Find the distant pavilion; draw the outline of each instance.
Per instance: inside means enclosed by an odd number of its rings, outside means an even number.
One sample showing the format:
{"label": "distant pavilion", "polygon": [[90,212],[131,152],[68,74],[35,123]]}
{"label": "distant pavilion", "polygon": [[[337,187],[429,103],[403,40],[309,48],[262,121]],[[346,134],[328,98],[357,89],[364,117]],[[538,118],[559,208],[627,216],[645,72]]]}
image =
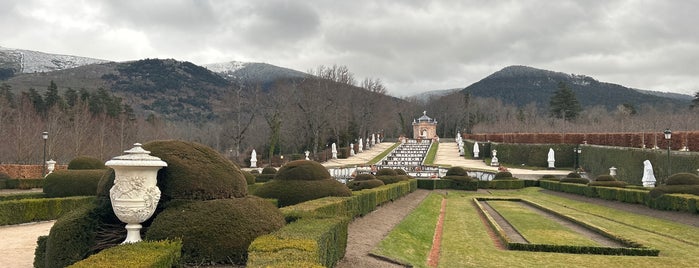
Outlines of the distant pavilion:
{"label": "distant pavilion", "polygon": [[426,111],[423,111],[423,116],[422,116],[416,120],[414,119],[412,124],[413,128],[413,139],[432,139],[437,137],[436,130],[437,125],[437,121],[431,118],[426,115]]}

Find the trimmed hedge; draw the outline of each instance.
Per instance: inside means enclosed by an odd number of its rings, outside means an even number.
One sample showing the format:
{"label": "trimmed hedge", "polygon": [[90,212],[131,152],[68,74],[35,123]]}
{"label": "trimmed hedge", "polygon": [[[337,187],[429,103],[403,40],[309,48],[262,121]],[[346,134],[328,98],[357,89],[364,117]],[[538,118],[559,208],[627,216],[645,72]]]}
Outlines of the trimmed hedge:
{"label": "trimmed hedge", "polygon": [[393,169],[387,168],[383,168],[379,170],[378,169],[376,176],[394,176],[398,175],[396,171]]}
{"label": "trimmed hedge", "polygon": [[45,263],[45,268],[61,267],[65,267],[84,259],[91,254],[91,248],[95,243],[96,235],[98,227],[98,220],[93,215],[96,205],[92,204],[72,211],[57,220],[52,227],[46,242]]}
{"label": "trimmed hedge", "polygon": [[588,183],[589,186],[593,186],[612,187],[616,187],[623,188],[627,186],[626,182],[620,181],[593,181]]}
{"label": "trimmed hedge", "polygon": [[245,178],[247,185],[255,184],[256,182],[256,176],[251,173],[244,170],[241,170],[241,172]]}
{"label": "trimmed hedge", "polygon": [[282,166],[276,174],[275,180],[304,180],[308,181],[313,180],[320,180],[331,179],[330,175],[326,168],[317,162],[308,160],[295,160],[297,161],[292,161]]}
{"label": "trimmed hedge", "polygon": [[554,175],[546,174],[548,175],[544,175],[538,180],[558,181],[559,181],[561,180]]}
{"label": "trimmed hedge", "polygon": [[43,192],[49,197],[87,196],[96,195],[99,182],[102,177],[108,170],[106,169],[98,169],[86,170],[58,170],[47,176],[44,183]]}
{"label": "trimmed hedge", "polygon": [[514,179],[510,178],[512,179],[503,179],[488,181],[478,181],[479,185],[478,184],[479,188],[488,189],[521,189],[525,187],[525,182],[524,180]]}
{"label": "trimmed hedge", "polygon": [[78,156],[70,161],[67,168],[69,170],[85,170],[104,169],[109,168],[105,166],[104,162],[98,159],[92,157],[86,156]]}
{"label": "trimmed hedge", "polygon": [[694,195],[699,196],[699,185],[662,185],[652,189],[650,192],[650,196],[653,198],[656,198],[662,195],[675,193],[678,194],[690,194]]}
{"label": "trimmed hedge", "polygon": [[7,225],[25,223],[37,221],[52,220],[56,219],[63,215],[93,202],[95,197],[68,197],[66,198],[49,198],[0,201],[0,225]]}
{"label": "trimmed hedge", "polygon": [[311,200],[329,196],[352,196],[351,190],[345,185],[333,179],[315,180],[280,180],[276,179],[266,183],[258,188],[254,194],[260,197],[277,199],[280,207],[292,205]]}
{"label": "trimmed hedge", "polygon": [[395,171],[397,175],[406,175],[406,176],[408,175],[405,170],[404,170],[400,168],[397,168],[393,170]]}
{"label": "trimmed hedge", "polygon": [[254,196],[252,197],[189,202],[169,207],[159,213],[148,229],[146,236],[147,240],[181,239],[183,243],[182,250],[182,262],[195,264],[208,263],[225,263],[244,264],[247,258],[247,251],[249,244],[259,236],[267,234],[277,230],[283,226],[285,222],[282,214],[276,207],[266,200]]}
{"label": "trimmed hedge", "polygon": [[376,176],[376,179],[380,180],[385,184],[391,184],[403,181],[407,181],[412,179],[413,178],[407,175],[383,175],[381,176]]}
{"label": "trimmed hedge", "polygon": [[37,246],[35,249],[35,254],[33,262],[33,266],[36,268],[44,268],[45,266],[46,241],[48,240],[48,235],[44,235],[46,236],[39,236],[37,239]]}
{"label": "trimmed hedge", "polygon": [[500,172],[496,173],[493,179],[494,180],[506,179],[510,179],[514,177],[513,176],[511,172],[503,171],[504,172]]}
{"label": "trimmed hedge", "polygon": [[613,176],[609,175],[600,175],[595,178],[595,182],[608,181],[616,181],[616,180]]}
{"label": "trimmed hedge", "polygon": [[255,182],[258,183],[264,183],[272,180],[277,175],[275,174],[258,174],[255,178]]}
{"label": "trimmed hedge", "polygon": [[44,193],[42,192],[32,192],[28,193],[22,193],[7,195],[0,195],[0,201],[18,200],[29,199],[37,199],[44,198],[46,197]]}
{"label": "trimmed hedge", "polygon": [[696,175],[691,173],[676,173],[678,174],[674,174],[667,179],[666,184],[667,185],[699,185],[699,176]]}
{"label": "trimmed hedge", "polygon": [[42,188],[44,184],[44,178],[38,179],[0,179],[0,189],[23,189]]}
{"label": "trimmed hedge", "polygon": [[468,176],[467,171],[463,168],[458,166],[454,166],[454,167],[449,168],[446,173],[446,176]]}
{"label": "trimmed hedge", "polygon": [[378,187],[385,185],[382,181],[377,179],[372,179],[374,180],[356,180],[349,182],[347,186],[353,191],[357,191],[365,189],[370,189]]}
{"label": "trimmed hedge", "polygon": [[261,174],[275,174],[277,173],[277,169],[273,167],[268,166],[268,167],[263,168]]}
{"label": "trimmed hedge", "polygon": [[182,242],[178,241],[144,241],[139,243],[124,244],[107,249],[89,257],[70,266],[72,268],[109,267],[147,267],[168,268],[177,266],[181,255]]}
{"label": "trimmed hedge", "polygon": [[569,183],[584,184],[588,184],[590,181],[587,179],[579,177],[578,178],[572,177],[567,177],[560,179],[560,182],[565,183]]}

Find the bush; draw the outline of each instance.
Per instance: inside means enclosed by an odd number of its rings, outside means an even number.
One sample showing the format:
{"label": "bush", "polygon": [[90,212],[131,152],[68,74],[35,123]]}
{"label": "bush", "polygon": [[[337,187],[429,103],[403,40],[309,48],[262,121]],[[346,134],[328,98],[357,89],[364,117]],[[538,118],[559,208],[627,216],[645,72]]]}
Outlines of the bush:
{"label": "bush", "polygon": [[69,197],[67,198],[46,198],[32,199],[10,200],[0,202],[0,225],[18,224],[39,221],[50,220],[54,220],[71,211],[94,202],[94,197]]}
{"label": "bush", "polygon": [[275,178],[276,174],[260,174],[255,177],[255,181],[258,183],[262,183],[267,182]]}
{"label": "bush", "polygon": [[97,231],[98,225],[96,218],[93,213],[95,206],[91,205],[77,209],[65,215],[57,220],[51,228],[48,239],[46,240],[45,265],[46,268],[60,267],[65,267],[83,259],[92,253],[91,248],[95,243],[95,235]]}
{"label": "bush", "polygon": [[110,267],[176,267],[179,261],[181,254],[182,243],[179,241],[143,241],[145,242],[126,244],[110,248],[72,265],[71,268]]}
{"label": "bush", "polygon": [[400,168],[397,168],[393,170],[395,171],[397,175],[408,175],[405,170],[404,170]]}
{"label": "bush", "polygon": [[257,189],[255,193],[258,197],[277,199],[280,207],[292,205],[311,200],[329,196],[352,196],[351,190],[345,185],[333,179],[317,180],[310,181],[306,180],[276,180],[276,179],[266,183]]}
{"label": "bush", "polygon": [[169,201],[177,199],[194,200],[206,200],[239,197],[247,196],[247,184],[245,178],[237,166],[211,148],[197,143],[170,140],[168,141],[155,141],[144,144],[143,148],[150,151],[152,155],[160,158],[169,165],[158,171],[158,186],[161,192],[160,206],[166,205]]}
{"label": "bush", "polygon": [[250,172],[251,174],[256,175],[260,174],[260,171],[256,169],[252,169]]}
{"label": "bush", "polygon": [[80,156],[71,160],[68,165],[67,169],[72,170],[88,170],[101,169],[105,169],[107,168],[101,160],[94,158],[86,156]]}
{"label": "bush", "polygon": [[[560,179],[560,182],[565,183],[585,184],[589,184],[589,180],[584,178],[578,177],[579,178],[570,177],[567,177]],[[576,172],[575,174],[577,174]]]}
{"label": "bush", "polygon": [[391,184],[403,181],[406,181],[411,179],[411,177],[406,175],[383,175],[381,176],[376,176],[376,179],[380,180],[385,184]]}
{"label": "bush", "polygon": [[96,195],[98,185],[100,180],[107,170],[103,169],[91,170],[59,170],[52,173],[47,176],[44,182],[43,192],[46,194],[46,197],[57,197],[80,196],[92,196]]}
{"label": "bush", "polygon": [[696,175],[691,173],[676,173],[678,174],[674,174],[667,179],[666,184],[667,185],[699,185],[699,176]]}
{"label": "bush", "polygon": [[613,176],[609,175],[600,175],[595,178],[595,182],[610,181],[616,181],[616,180]]}
{"label": "bush", "polygon": [[475,179],[468,176],[450,175],[448,175],[441,178],[442,179],[456,181],[464,181],[466,182],[475,180]]}
{"label": "bush", "polygon": [[45,258],[46,248],[46,242],[48,238],[47,234],[46,236],[39,236],[37,240],[37,247],[35,248],[33,266],[36,268],[43,268],[45,267],[45,263],[46,257]]}
{"label": "bush", "polygon": [[565,176],[568,178],[582,178],[581,175],[575,172],[572,172],[568,174]]}
{"label": "bush", "polygon": [[503,171],[505,172],[500,172],[496,173],[493,179],[493,180],[506,179],[512,179],[513,177],[512,173],[511,172]]}
{"label": "bush", "polygon": [[241,172],[245,178],[247,185],[255,184],[256,182],[256,176],[249,172],[242,170],[241,171]]}
{"label": "bush", "polygon": [[559,180],[556,176],[548,174],[547,175],[543,175],[539,180],[555,181],[559,181],[560,179]]}
{"label": "bush", "polygon": [[374,175],[370,174],[358,174],[354,179],[354,181],[360,181],[375,180],[377,179]]}
{"label": "bush", "polygon": [[148,230],[146,236],[148,240],[183,239],[182,258],[184,262],[196,264],[207,263],[227,263],[244,264],[247,258],[247,250],[251,242],[257,237],[277,230],[283,226],[285,222],[282,213],[268,201],[255,197],[240,198],[190,202],[172,206],[159,213]]}
{"label": "bush", "polygon": [[12,179],[0,180],[0,189],[26,189],[39,188],[43,188],[44,181],[43,177],[39,179]]}
{"label": "bush", "polygon": [[396,171],[393,169],[387,168],[383,168],[379,170],[378,171],[376,175],[377,176],[394,176],[398,175]]}
{"label": "bush", "polygon": [[306,160],[297,160],[288,163],[282,167],[280,169],[277,173],[275,179],[278,180],[320,180],[331,179],[330,175],[326,168],[320,164],[314,161]]}
{"label": "bush", "polygon": [[262,173],[263,174],[275,174],[277,173],[277,169],[273,167],[268,167],[270,166],[263,168]]}
{"label": "bush", "polygon": [[650,196],[653,198],[657,198],[665,194],[671,194],[675,193],[680,194],[688,194],[699,195],[699,185],[662,185],[652,189],[650,192]]}
{"label": "bush", "polygon": [[356,180],[355,178],[355,180],[348,183],[348,187],[353,191],[357,191],[365,189],[370,189],[378,187],[385,185],[382,181],[377,179],[363,180]]}
{"label": "bush", "polygon": [[[454,167],[452,167],[447,170],[446,176],[468,176],[467,172],[464,168],[456,166]],[[511,173],[510,176],[511,178]]]}
{"label": "bush", "polygon": [[9,175],[7,173],[1,172],[0,173],[0,180],[6,180],[11,179]]}
{"label": "bush", "polygon": [[627,186],[626,182],[620,181],[600,181],[596,180],[596,181],[589,182],[588,186],[595,186],[610,187],[614,187],[623,188]]}

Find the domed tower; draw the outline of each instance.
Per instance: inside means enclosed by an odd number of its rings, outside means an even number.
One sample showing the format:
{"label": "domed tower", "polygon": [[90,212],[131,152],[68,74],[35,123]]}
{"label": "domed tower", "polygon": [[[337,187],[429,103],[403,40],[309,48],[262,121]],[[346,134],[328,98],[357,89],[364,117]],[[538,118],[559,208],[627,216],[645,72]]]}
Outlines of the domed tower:
{"label": "domed tower", "polygon": [[432,139],[437,137],[436,130],[437,124],[437,120],[431,118],[426,115],[426,111],[423,111],[423,116],[422,116],[416,120],[414,119],[412,124],[413,128],[413,139]]}

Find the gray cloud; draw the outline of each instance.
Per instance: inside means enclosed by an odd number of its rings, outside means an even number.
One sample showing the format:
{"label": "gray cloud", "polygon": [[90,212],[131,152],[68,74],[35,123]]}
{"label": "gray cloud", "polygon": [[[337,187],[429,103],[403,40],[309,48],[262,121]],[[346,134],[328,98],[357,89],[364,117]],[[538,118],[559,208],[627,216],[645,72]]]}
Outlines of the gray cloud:
{"label": "gray cloud", "polygon": [[304,71],[320,65],[345,64],[358,76],[381,78],[393,94],[406,95],[426,90],[465,87],[502,68],[515,64],[592,76],[598,79],[637,88],[688,93],[699,91],[699,32],[694,12],[699,9],[698,1],[646,1],[642,0],[594,1],[491,1],[483,0],[461,1],[299,1],[283,0],[261,1],[199,1],[193,0],[155,1],[68,1],[16,0],[0,2],[0,23],[14,27],[0,27],[4,46],[116,60],[164,57],[203,63],[237,60],[265,62]]}

